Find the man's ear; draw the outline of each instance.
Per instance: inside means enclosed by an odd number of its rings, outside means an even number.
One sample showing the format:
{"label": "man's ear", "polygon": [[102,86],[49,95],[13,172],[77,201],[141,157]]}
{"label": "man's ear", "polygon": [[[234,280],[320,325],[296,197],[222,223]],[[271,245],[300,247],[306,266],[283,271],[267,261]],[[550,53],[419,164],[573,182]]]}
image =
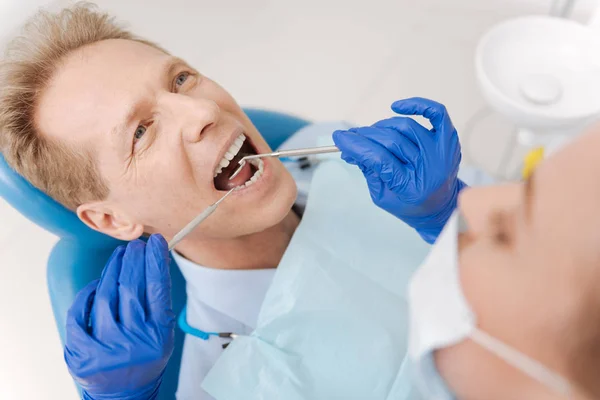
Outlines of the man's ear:
{"label": "man's ear", "polygon": [[95,230],[120,240],[129,241],[139,238],[144,232],[144,225],[133,222],[131,218],[124,213],[116,211],[105,202],[91,202],[80,205],[76,211],[78,216],[86,225]]}

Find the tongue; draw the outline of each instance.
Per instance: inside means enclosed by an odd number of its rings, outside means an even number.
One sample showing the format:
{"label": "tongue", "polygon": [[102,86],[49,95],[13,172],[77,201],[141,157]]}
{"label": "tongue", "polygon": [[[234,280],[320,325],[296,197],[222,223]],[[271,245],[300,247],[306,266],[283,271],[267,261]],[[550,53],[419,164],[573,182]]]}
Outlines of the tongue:
{"label": "tongue", "polygon": [[233,188],[238,186],[242,186],[251,178],[253,173],[251,163],[246,163],[238,175],[234,178],[230,180],[230,176],[236,171],[239,166],[239,164],[233,162],[214,179],[214,183],[217,190],[227,191]]}

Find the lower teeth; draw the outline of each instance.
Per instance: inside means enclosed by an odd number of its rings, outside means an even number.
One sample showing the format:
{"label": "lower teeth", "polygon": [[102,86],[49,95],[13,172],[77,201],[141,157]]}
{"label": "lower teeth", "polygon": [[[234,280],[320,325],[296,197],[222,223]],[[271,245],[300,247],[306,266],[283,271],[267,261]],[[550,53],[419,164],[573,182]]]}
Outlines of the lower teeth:
{"label": "lower teeth", "polygon": [[256,172],[253,175],[243,186],[243,187],[247,187],[251,185],[260,179],[264,170],[264,162],[260,159],[255,159],[248,161],[248,162],[257,168]]}

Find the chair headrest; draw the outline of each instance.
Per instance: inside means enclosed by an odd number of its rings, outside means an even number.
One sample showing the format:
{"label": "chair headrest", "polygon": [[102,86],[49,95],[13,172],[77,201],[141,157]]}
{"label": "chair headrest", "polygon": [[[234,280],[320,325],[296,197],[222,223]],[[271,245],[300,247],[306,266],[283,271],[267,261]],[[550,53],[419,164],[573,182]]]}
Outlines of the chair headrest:
{"label": "chair headrest", "polygon": [[74,212],[67,209],[33,186],[9,166],[1,153],[0,155],[0,196],[24,216],[36,224],[56,235],[63,238],[71,238],[80,241],[92,241],[99,244],[98,241],[114,241],[114,239],[93,230],[80,221]]}

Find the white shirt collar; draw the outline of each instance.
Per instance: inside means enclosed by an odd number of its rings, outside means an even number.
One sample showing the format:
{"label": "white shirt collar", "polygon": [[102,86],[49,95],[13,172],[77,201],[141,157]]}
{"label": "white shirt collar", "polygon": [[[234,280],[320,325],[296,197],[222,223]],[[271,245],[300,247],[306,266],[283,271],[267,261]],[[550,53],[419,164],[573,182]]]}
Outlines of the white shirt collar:
{"label": "white shirt collar", "polygon": [[173,257],[180,269],[186,281],[187,287],[187,295],[253,329],[256,327],[258,316],[268,288],[272,281],[276,269],[240,270],[231,270],[215,269],[202,266],[188,260],[173,250]]}

